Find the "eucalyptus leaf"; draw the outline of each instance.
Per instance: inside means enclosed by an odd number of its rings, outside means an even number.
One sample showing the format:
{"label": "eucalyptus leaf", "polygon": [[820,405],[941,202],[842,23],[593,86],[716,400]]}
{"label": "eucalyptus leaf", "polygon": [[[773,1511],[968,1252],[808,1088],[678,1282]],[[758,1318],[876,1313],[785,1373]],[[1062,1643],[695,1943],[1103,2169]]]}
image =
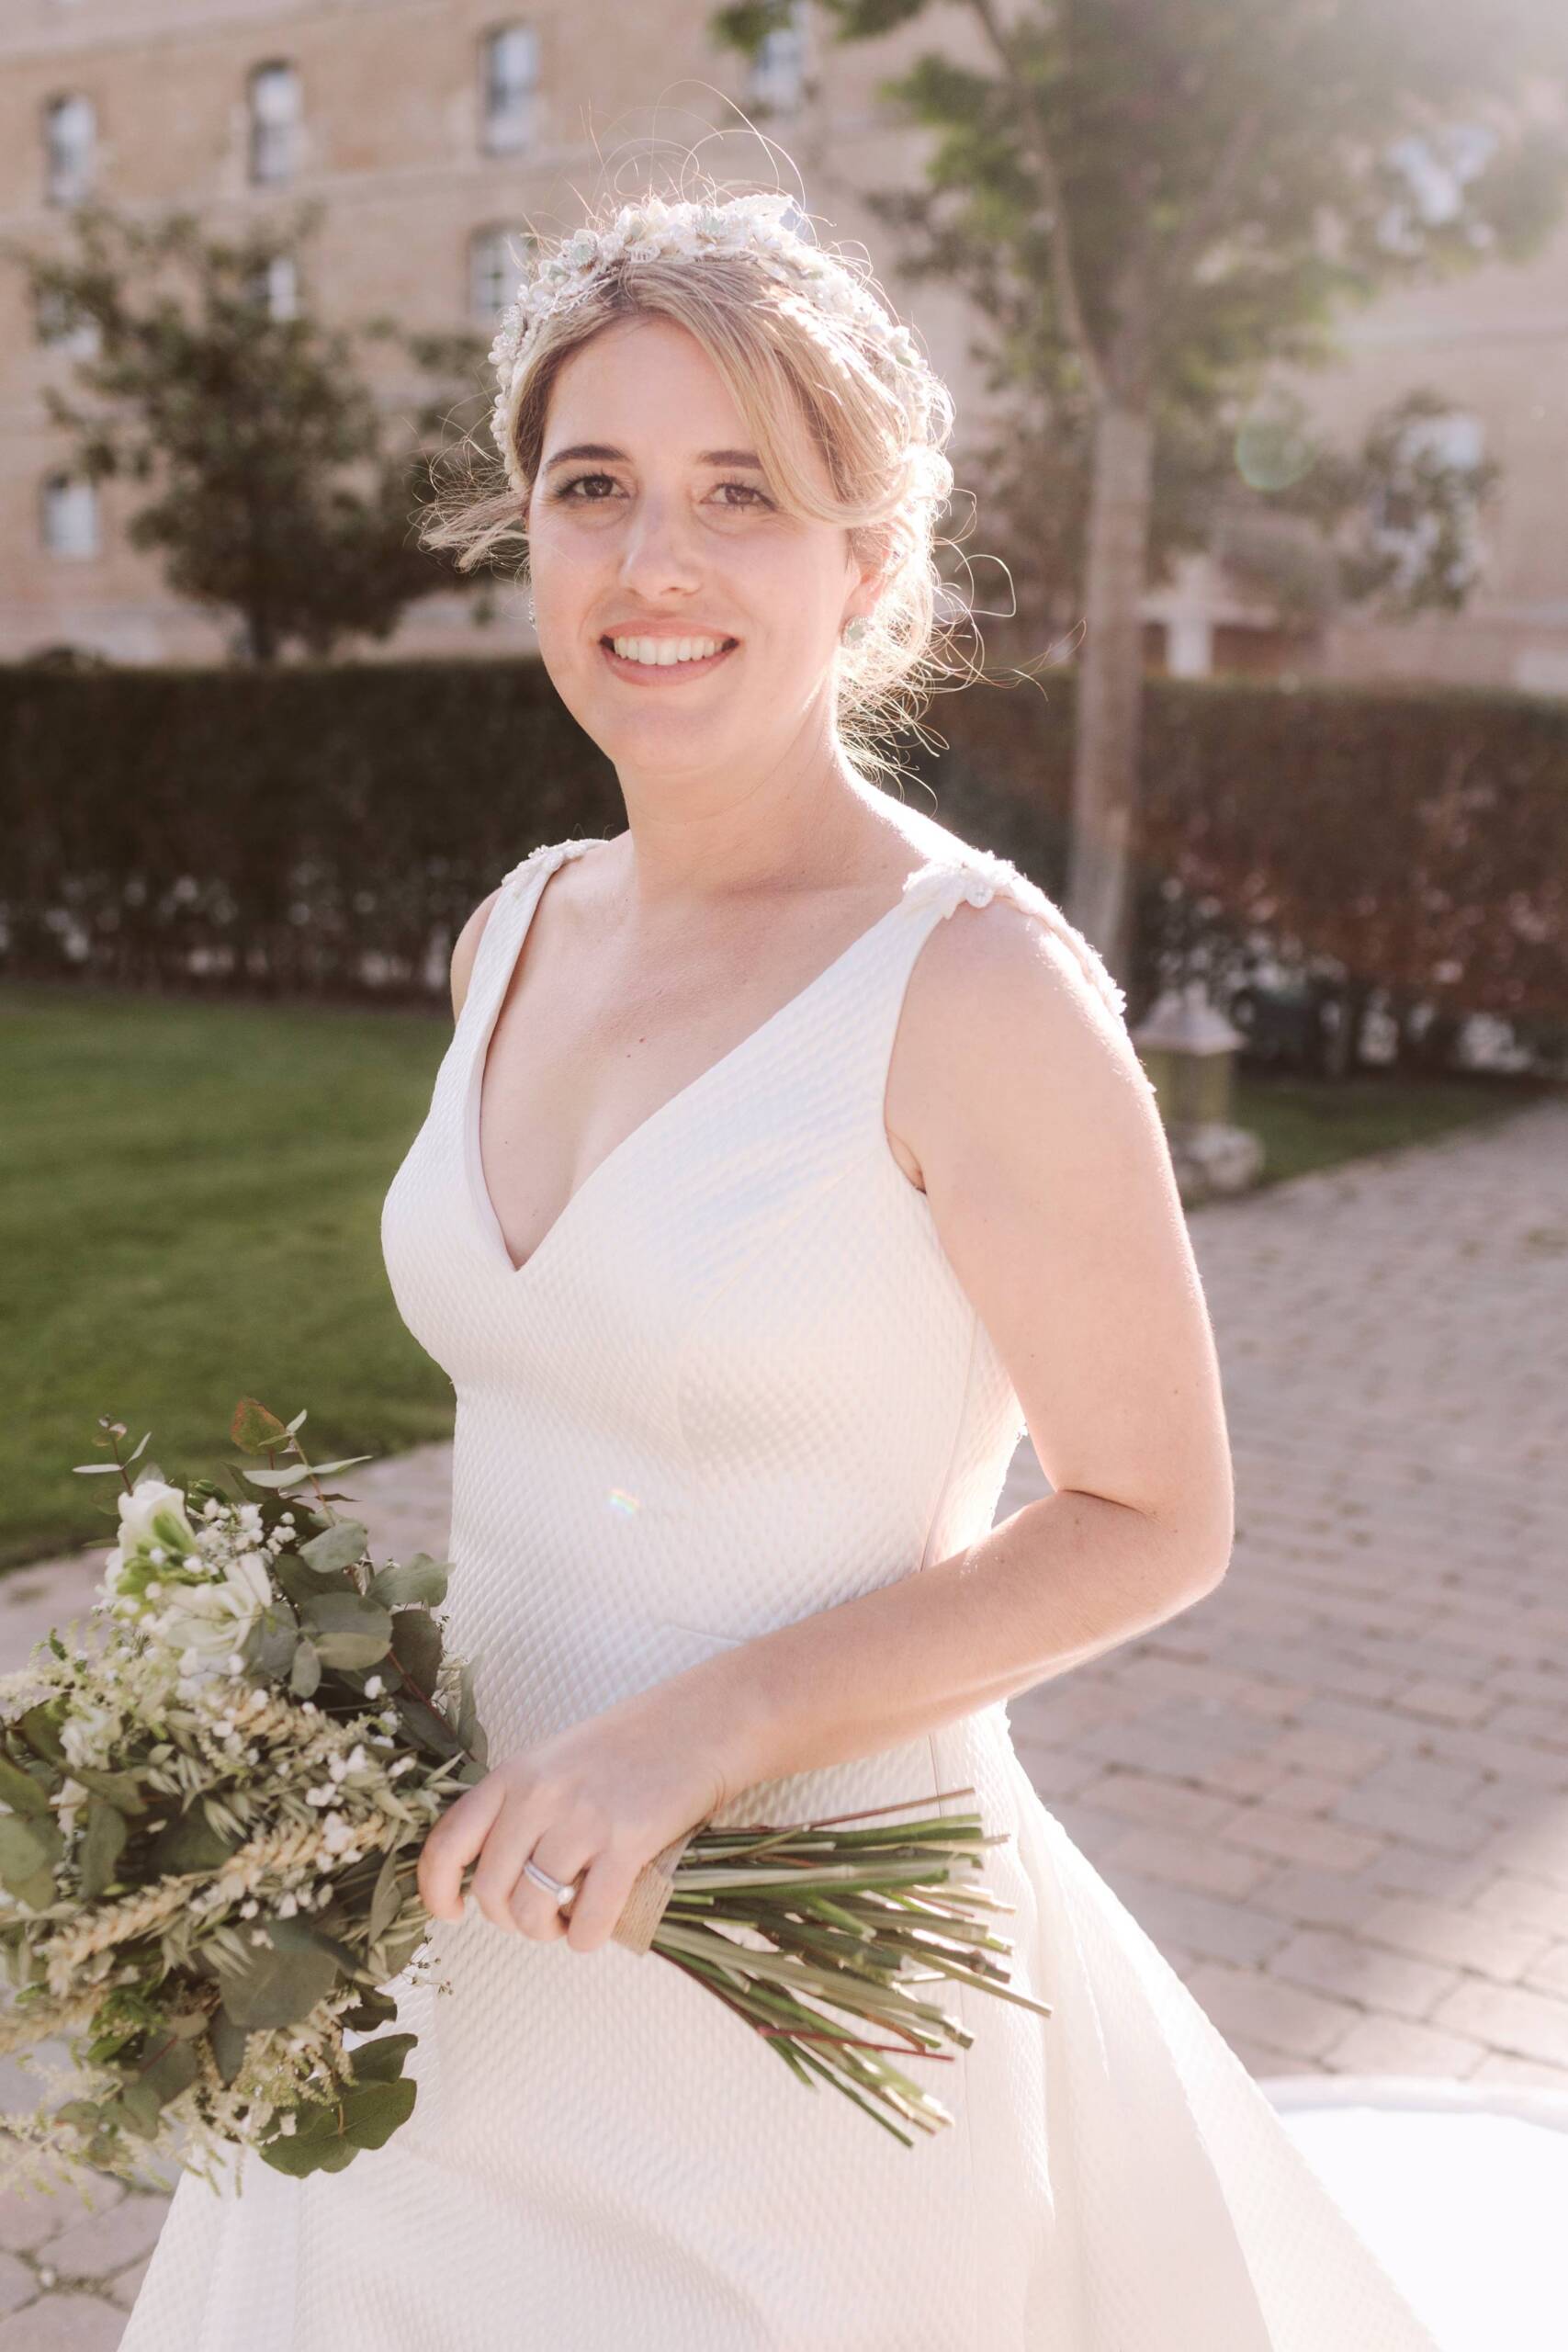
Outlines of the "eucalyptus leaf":
{"label": "eucalyptus leaf", "polygon": [[299,1619],[288,1600],[279,1599],[269,1603],[254,1617],[242,1648],[246,1666],[256,1676],[277,1679],[287,1676],[292,1666],[299,1640]]}
{"label": "eucalyptus leaf", "polygon": [[[233,2025],[249,2029],[298,2025],[339,1983],[340,1970],[333,1955],[313,1943],[296,1943],[283,1949],[271,1941],[254,1947],[243,1971],[223,1966],[218,1972],[225,2013]],[[273,1927],[288,1926],[290,1922],[277,1921]]]}
{"label": "eucalyptus leaf", "polygon": [[321,1658],[314,1644],[310,1639],[301,1639],[297,1646],[288,1686],[292,1694],[302,1699],[310,1697],[319,1686],[321,1676]]}
{"label": "eucalyptus leaf", "polygon": [[391,1613],[355,1590],[318,1595],[302,1606],[302,1622],[324,1666],[355,1668],[372,1667],[387,1655],[392,1630]]}
{"label": "eucalyptus leaf", "polygon": [[334,2103],[312,2102],[299,2109],[299,2127],[291,2136],[276,2138],[262,2144],[257,2152],[278,2170],[299,2177],[317,2170],[341,2171],[359,2151],[382,2146],[412,2111],[417,2098],[418,2083],[407,2077],[386,2082],[373,2082],[345,2088]]}
{"label": "eucalyptus leaf", "polygon": [[401,1879],[409,1867],[405,1849],[395,1848],[385,1854],[377,1878],[367,1917],[367,1935],[372,1941],[379,1937],[400,1909],[404,1895]]}
{"label": "eucalyptus leaf", "polygon": [[209,2036],[216,2065],[225,2086],[230,2086],[236,2080],[243,2064],[249,2036],[247,2030],[237,2024],[220,2008],[211,2018],[209,2027]]}
{"label": "eucalyptus leaf", "polygon": [[83,1894],[91,1901],[105,1894],[115,1879],[116,1868],[129,1835],[125,1816],[115,1805],[98,1794],[91,1796],[86,1810],[86,1824],[80,1849],[80,1868]]}
{"label": "eucalyptus leaf", "polygon": [[345,1589],[344,1581],[340,1573],[321,1574],[312,1568],[295,1553],[285,1551],[275,1555],[271,1566],[271,1576],[292,1603],[299,1607],[321,1593]]}
{"label": "eucalyptus leaf", "polygon": [[350,2052],[356,2085],[371,2082],[386,2082],[400,2078],[409,2052],[416,2045],[417,2036],[410,2031],[379,2036]]}
{"label": "eucalyptus leaf", "polygon": [[339,1571],[360,1561],[367,1550],[367,1532],[364,1525],[353,1521],[340,1521],[298,1546],[299,1556],[320,1574]]}
{"label": "eucalyptus leaf", "polygon": [[95,1767],[78,1766],[73,1768],[72,1776],[84,1786],[106,1800],[122,1814],[140,1815],[148,1810],[147,1799],[138,1775],[132,1770],[111,1770]]}
{"label": "eucalyptus leaf", "polygon": [[147,1859],[151,1876],[191,1874],[218,1868],[236,1850],[239,1841],[214,1827],[203,1811],[194,1806],[169,1820],[152,1841]]}
{"label": "eucalyptus leaf", "polygon": [[403,1610],[394,1617],[391,1645],[392,1656],[417,1686],[427,1692],[434,1690],[444,1653],[444,1630],[438,1622],[421,1609]]}
{"label": "eucalyptus leaf", "polygon": [[0,1799],[16,1813],[45,1815],[51,1811],[48,1788],[32,1771],[6,1756],[0,1754]]}
{"label": "eucalyptus leaf", "polygon": [[41,1701],[16,1719],[16,1727],[33,1750],[46,1759],[62,1767],[67,1761],[57,1726],[56,1710],[63,1711],[63,1700]]}
{"label": "eucalyptus leaf", "polygon": [[446,1596],[451,1563],[439,1561],[422,1552],[406,1562],[390,1564],[374,1576],[368,1589],[370,1597],[392,1609],[413,1605],[438,1606]]}
{"label": "eucalyptus leaf", "polygon": [[0,1881],[14,1894],[22,1894],[25,1887],[35,1883],[40,1871],[51,1868],[63,1849],[63,1841],[55,1821],[8,1815],[0,1816]]}

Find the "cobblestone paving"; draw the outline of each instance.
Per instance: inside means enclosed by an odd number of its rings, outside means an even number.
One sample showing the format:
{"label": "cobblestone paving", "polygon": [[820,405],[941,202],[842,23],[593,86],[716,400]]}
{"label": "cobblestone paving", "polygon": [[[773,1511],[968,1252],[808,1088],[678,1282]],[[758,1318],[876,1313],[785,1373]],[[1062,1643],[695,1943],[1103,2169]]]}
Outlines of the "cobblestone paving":
{"label": "cobblestone paving", "polygon": [[[1222,1358],[1237,1485],[1237,1544],[1229,1574],[1213,1594],[1154,1633],[1013,1702],[1013,1736],[1045,1803],[1153,1938],[1254,2073],[1429,2075],[1568,2089],[1568,1100],[1550,1100],[1508,1120],[1191,1213],[1190,1224]],[[74,2194],[0,2198],[0,2352],[112,2352],[160,2227],[165,2201],[103,2181],[89,2216]],[[449,1449],[434,1445],[356,1474],[355,1488],[379,1549],[445,1548]],[[17,1572],[0,1585],[0,1669],[23,1662],[34,1639],[87,1604],[102,1551]],[[1046,1488],[1025,1442],[999,1504],[1004,1516]],[[0,2075],[0,2098],[31,2105],[35,2089]]]}

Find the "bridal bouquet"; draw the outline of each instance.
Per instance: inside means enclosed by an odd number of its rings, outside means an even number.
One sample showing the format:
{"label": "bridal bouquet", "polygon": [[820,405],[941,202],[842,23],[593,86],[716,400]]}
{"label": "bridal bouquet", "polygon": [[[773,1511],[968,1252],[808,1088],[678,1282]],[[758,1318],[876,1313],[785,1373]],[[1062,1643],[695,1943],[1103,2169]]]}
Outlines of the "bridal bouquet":
{"label": "bridal bouquet", "polygon": [[[418,2086],[402,2072],[415,2035],[376,2031],[398,2016],[390,1981],[422,1964],[430,1919],[416,1888],[419,1849],[447,1804],[489,1770],[469,1663],[447,1656],[439,1617],[449,1567],[425,1555],[373,1566],[362,1523],[338,1515],[321,1480],[367,1455],[312,1466],[298,1440],[305,1411],[287,1424],[245,1397],[230,1424],[234,1444],[260,1463],[179,1488],[118,1453],[125,1424],[99,1419],[116,1459],[77,1469],[119,1475],[118,1532],[80,1646],[52,1631],[21,1672],[0,1679],[0,1962],[14,1995],[0,2017],[0,2052],[61,2038],[73,2059],[60,2104],[0,2118],[0,2176],[53,2188],[49,2167],[106,2171],[144,2187],[137,2158],[171,2154],[219,2188],[211,2165],[236,2143],[288,2175],[342,2169],[359,2151],[382,2145],[412,2110]],[[931,2132],[952,2115],[889,2057],[970,2046],[963,2023],[913,1988],[950,1977],[1050,2015],[1008,1982],[1008,1945],[975,1916],[1010,1907],[976,1883],[988,1838],[972,1813],[886,1823],[860,1813],[821,1822],[697,1827],[652,1860],[636,1883],[615,1937],[676,1964],[750,2025],[808,2086],[824,2078],[910,2145],[897,2118]],[[835,2021],[834,2011],[891,2038],[874,2041]]]}

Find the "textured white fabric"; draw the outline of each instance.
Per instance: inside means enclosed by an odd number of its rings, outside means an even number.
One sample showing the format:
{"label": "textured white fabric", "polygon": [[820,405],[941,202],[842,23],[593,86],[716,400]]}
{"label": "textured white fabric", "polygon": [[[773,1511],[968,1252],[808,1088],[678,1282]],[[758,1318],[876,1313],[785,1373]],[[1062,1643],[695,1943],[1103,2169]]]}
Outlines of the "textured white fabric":
{"label": "textured white fabric", "polygon": [[[907,2149],[826,2085],[811,2092],[711,1996],[660,1959],[505,1935],[468,1897],[462,1920],[434,1926],[430,1982],[400,1986],[399,2025],[417,2031],[415,2112],[386,2147],[299,2184],[245,2158],[238,2197],[182,2178],[121,2352],[448,2352],[481,2346],[708,2352],[1435,2352],[1431,2340],[1291,2141],[1282,2121],[1176,1974],[1033,1793],[998,1704],[883,1752],[750,1790],[724,1818],[801,1818],[972,1788],[989,1827],[1012,1833],[986,1866],[1013,1916],[1017,1982],[1055,2007],[1049,2019],[953,1985],[975,2047],[956,2059],[908,2059],[955,2115],[952,2127]],[[495,1758],[734,1644],[941,1560],[987,1532],[1023,1419],[1004,1367],[942,1252],[928,1204],[892,1158],[882,1122],[886,1073],[910,967],[938,920],[999,889],[1045,917],[1114,1007],[1117,995],[1095,952],[1008,862],[977,851],[912,874],[897,904],[778,1013],[657,1112],[592,1171],[523,1269],[514,1272],[480,1175],[478,1108],[483,1058],[535,903],[576,839],[538,850],[510,873],[484,928],[468,993],[423,1124],[385,1198],[382,1244],[399,1310],[457,1390],[449,1644],[470,1658]]]}

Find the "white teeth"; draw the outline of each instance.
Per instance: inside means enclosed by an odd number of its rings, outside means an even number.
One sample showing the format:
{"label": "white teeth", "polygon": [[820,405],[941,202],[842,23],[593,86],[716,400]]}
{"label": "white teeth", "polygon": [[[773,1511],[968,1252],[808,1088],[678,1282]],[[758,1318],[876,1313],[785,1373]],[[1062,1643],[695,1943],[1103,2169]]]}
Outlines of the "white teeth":
{"label": "white teeth", "polygon": [[650,666],[669,666],[677,662],[708,658],[722,650],[722,640],[707,639],[687,638],[678,639],[661,639],[616,638],[611,640],[616,653],[622,658]]}

